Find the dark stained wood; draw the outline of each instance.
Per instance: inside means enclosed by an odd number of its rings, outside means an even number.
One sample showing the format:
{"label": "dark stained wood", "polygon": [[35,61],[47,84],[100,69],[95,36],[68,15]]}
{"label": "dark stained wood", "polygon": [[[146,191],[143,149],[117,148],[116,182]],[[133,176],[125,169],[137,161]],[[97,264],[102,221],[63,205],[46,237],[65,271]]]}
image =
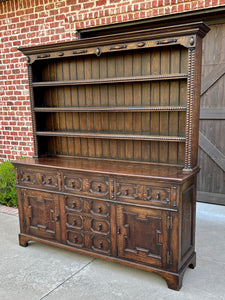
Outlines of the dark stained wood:
{"label": "dark stained wood", "polygon": [[186,268],[195,266],[195,223],[196,177],[199,169],[196,163],[196,136],[192,133],[198,125],[199,97],[199,87],[194,84],[199,83],[200,69],[201,39],[209,29],[203,24],[191,24],[177,27],[168,27],[137,33],[107,37],[105,41],[94,39],[61,44],[51,48],[49,45],[22,50],[25,54],[30,56],[29,77],[32,69],[33,76],[30,80],[30,84],[35,144],[35,157],[15,162],[20,218],[20,245],[27,246],[28,240],[38,241],[66,249],[121,263],[157,273],[167,280],[168,287],[177,290],[181,289],[183,276]]}

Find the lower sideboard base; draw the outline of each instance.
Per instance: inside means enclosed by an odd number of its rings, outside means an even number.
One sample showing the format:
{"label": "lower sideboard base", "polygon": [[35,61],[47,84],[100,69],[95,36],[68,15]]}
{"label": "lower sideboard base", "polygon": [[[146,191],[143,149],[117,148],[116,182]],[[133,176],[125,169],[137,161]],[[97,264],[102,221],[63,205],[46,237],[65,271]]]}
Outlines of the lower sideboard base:
{"label": "lower sideboard base", "polygon": [[114,257],[109,256],[105,256],[100,254],[74,248],[69,246],[52,241],[42,239],[37,237],[24,234],[20,233],[19,236],[19,242],[20,246],[27,247],[29,241],[41,242],[42,243],[53,246],[63,249],[91,256],[97,258],[104,259],[108,261],[115,262],[128,266],[133,267],[146,271],[152,272],[159,275],[164,278],[167,284],[168,288],[174,290],[179,291],[182,286],[183,277],[186,269],[189,267],[194,269],[196,265],[196,254],[194,251],[192,254],[186,261],[178,273],[171,272],[153,267],[145,265],[135,262],[129,261]]}

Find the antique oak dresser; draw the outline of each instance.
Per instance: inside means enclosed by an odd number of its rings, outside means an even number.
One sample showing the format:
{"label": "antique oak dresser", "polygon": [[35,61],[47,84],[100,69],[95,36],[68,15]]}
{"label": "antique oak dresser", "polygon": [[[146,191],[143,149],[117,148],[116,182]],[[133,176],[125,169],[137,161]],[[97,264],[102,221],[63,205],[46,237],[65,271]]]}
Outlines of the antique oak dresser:
{"label": "antique oak dresser", "polygon": [[188,266],[194,268],[196,260],[195,243],[196,176],[198,170],[197,161],[201,58],[201,41],[210,28],[199,22],[189,24],[163,27],[83,39],[51,45],[43,45],[19,49],[27,56],[34,142],[34,157],[14,162],[16,174],[19,209],[20,227],[19,241],[21,246],[27,246],[29,241],[36,241],[101,258],[157,273],[165,279],[170,289],[180,290],[185,270]]}

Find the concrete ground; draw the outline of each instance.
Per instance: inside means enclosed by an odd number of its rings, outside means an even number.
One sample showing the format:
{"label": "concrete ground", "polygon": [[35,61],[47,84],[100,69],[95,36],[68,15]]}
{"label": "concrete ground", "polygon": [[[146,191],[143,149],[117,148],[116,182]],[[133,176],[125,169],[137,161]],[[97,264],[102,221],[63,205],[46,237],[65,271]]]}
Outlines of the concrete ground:
{"label": "concrete ground", "polygon": [[188,269],[184,275],[183,286],[179,292],[168,289],[165,281],[158,275],[109,262],[78,254],[38,243],[31,243],[27,248],[19,247],[18,242],[18,235],[19,229],[18,216],[4,212],[0,212],[0,300],[33,300],[38,299],[53,300],[87,300],[112,300],[116,299],[129,300],[149,299],[158,300],[165,299],[206,300],[210,299],[221,300],[225,298],[225,207],[198,203],[197,208],[197,229],[196,240],[197,266],[194,270]]}

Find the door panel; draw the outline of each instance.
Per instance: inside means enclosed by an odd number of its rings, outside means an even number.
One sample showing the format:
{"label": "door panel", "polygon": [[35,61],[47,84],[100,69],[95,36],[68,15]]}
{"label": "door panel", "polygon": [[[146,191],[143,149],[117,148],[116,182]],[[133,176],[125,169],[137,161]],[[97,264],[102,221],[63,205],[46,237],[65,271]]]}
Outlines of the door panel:
{"label": "door panel", "polygon": [[168,231],[166,222],[168,213],[160,211],[123,205],[118,205],[117,210],[118,227],[117,228],[118,250],[118,255],[121,257],[143,262],[158,266],[161,266],[166,264],[165,258],[168,251],[167,247],[168,239]]}
{"label": "door panel", "polygon": [[24,230],[25,228],[25,233],[33,235],[38,237],[43,238],[60,241],[60,226],[59,217],[60,219],[59,211],[59,199],[58,195],[53,194],[27,190],[23,190],[20,192],[24,195],[22,196],[24,215],[25,223]]}

